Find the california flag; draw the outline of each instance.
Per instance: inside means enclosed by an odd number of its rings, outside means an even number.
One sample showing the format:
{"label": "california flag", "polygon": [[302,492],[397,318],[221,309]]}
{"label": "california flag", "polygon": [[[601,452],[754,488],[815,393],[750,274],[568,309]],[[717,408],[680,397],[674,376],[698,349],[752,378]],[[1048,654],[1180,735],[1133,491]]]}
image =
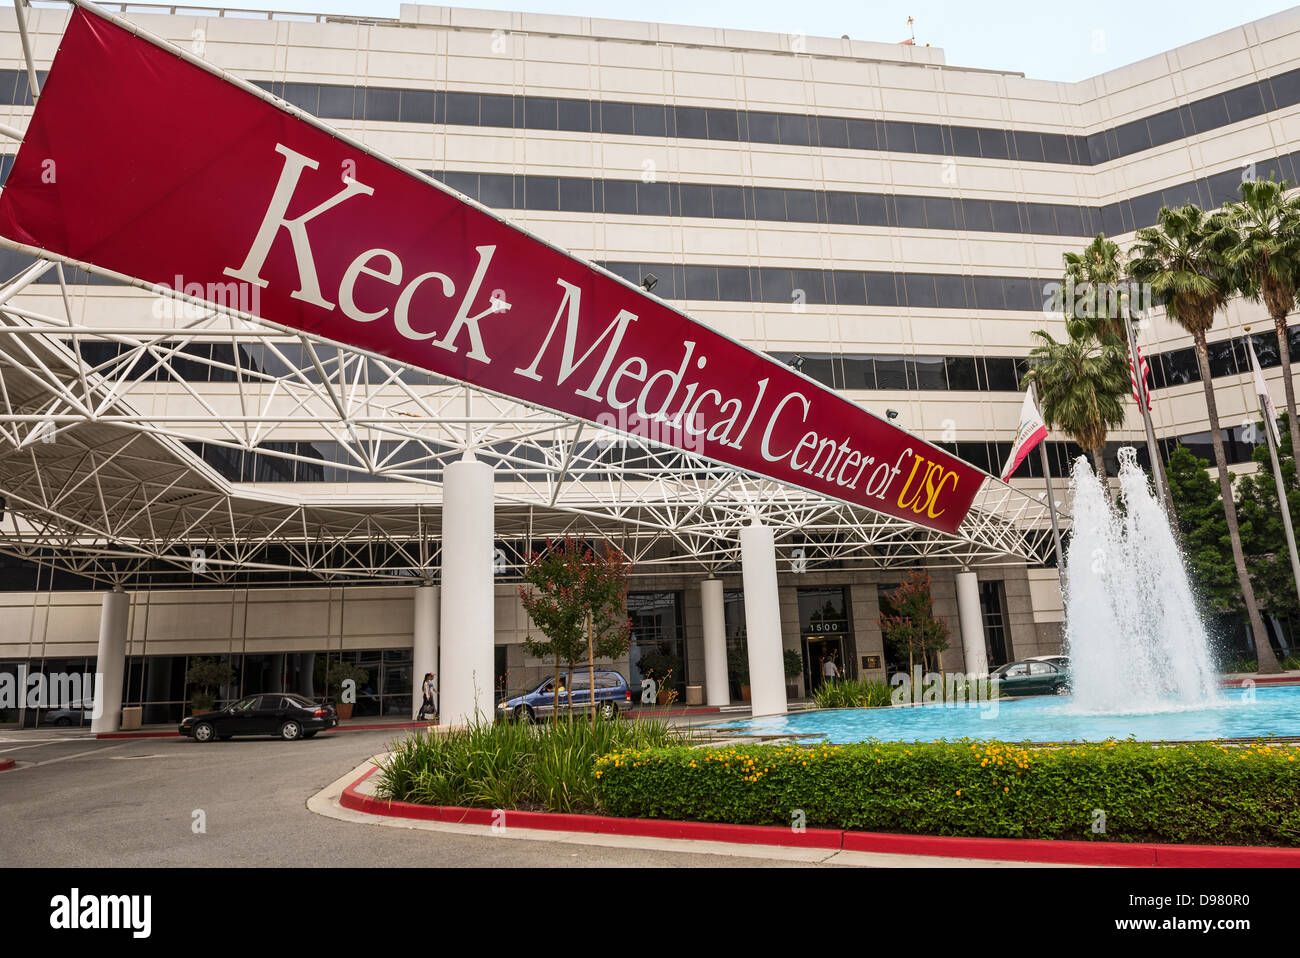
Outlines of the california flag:
{"label": "california flag", "polygon": [[1004,482],[1009,480],[1024,459],[1048,434],[1048,430],[1036,407],[1032,387],[1025,395],[1019,426],[1009,459],[1003,469],[1001,477]]}

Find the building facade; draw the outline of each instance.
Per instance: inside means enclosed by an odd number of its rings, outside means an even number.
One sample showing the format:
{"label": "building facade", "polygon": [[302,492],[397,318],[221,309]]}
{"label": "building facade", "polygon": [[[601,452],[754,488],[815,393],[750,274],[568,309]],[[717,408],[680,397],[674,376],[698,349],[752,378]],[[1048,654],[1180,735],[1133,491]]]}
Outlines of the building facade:
{"label": "building facade", "polygon": [[[1064,252],[1081,250],[1100,231],[1123,246],[1165,206],[1191,200],[1209,208],[1234,198],[1243,177],[1300,179],[1300,11],[1286,12],[1075,84],[945,64],[942,50],[894,43],[406,5],[397,19],[156,11],[134,4],[122,16],[514,220],[541,237],[640,285],[653,274],[654,294],[732,337],[766,351],[988,472],[998,473],[1018,424],[1021,374],[1034,329],[1062,330],[1051,304]],[[222,697],[279,687],[318,692],[326,662],[341,658],[363,664],[371,677],[358,706],[363,714],[409,715],[419,670],[417,585],[252,574],[223,583],[140,578],[128,591],[123,702],[145,706],[145,721],[173,721],[186,706],[185,665],[198,656],[228,657],[240,676]],[[900,584],[906,565],[845,558],[810,561],[788,542],[778,577],[781,642],[804,662],[790,687],[804,695],[829,654],[850,674],[884,677],[892,661],[878,623],[883,592]],[[95,671],[106,582],[0,542],[0,670]],[[1063,608],[1055,567],[1014,558],[977,565],[918,557],[933,577],[936,610],[953,629],[946,668],[966,668],[962,639],[977,619],[990,664],[1059,649]],[[646,655],[671,665],[682,689],[707,683],[702,580],[721,577],[727,650],[744,656],[741,571],[733,561],[705,570],[637,567],[629,601],[635,643],[619,665],[636,684]],[[383,471],[350,468],[330,432],[305,428],[274,443],[234,442],[216,421],[187,435],[188,450],[247,495],[344,504],[376,493]],[[1157,313],[1139,334],[1153,369],[1155,429],[1166,451],[1179,442],[1210,458],[1204,399],[1188,337]],[[1211,332],[1211,360],[1231,460],[1249,463],[1255,415],[1243,347],[1247,324],[1271,381],[1281,375],[1263,307],[1237,301]],[[138,408],[161,417],[197,394],[219,409],[238,370],[285,360],[217,340],[187,342],[184,395],[142,362],[133,374]],[[74,275],[79,320],[106,333],[74,348],[92,366],[123,355],[109,332],[118,325],[157,327],[159,342],[176,339],[178,323],[150,295]],[[519,543],[502,542],[494,605],[497,690],[518,693],[551,670],[522,651],[531,628],[518,597]],[[33,104],[15,13],[0,11],[0,109],[8,126],[23,129]],[[65,8],[26,11],[35,67],[47,69],[69,16]],[[61,290],[48,275],[13,300],[33,310],[57,311]],[[1110,447],[1143,444],[1142,422],[1133,406]],[[1031,459],[1012,483],[1034,497],[1044,490],[1040,466]],[[1076,449],[1052,436],[1048,459],[1059,480]],[[742,669],[731,661],[727,696],[739,701]],[[284,442],[313,445],[317,459],[308,463]],[[26,262],[5,252],[4,275],[16,274]]]}

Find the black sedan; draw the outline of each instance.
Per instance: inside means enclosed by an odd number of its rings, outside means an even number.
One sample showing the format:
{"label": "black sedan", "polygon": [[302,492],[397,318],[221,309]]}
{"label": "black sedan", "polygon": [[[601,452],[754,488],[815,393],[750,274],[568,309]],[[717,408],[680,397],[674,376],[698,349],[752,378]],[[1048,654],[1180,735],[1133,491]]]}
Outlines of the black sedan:
{"label": "black sedan", "polygon": [[290,693],[265,693],[246,697],[226,708],[188,716],[179,724],[179,733],[200,742],[229,739],[236,735],[271,735],[289,741],[301,738],[311,738],[319,732],[339,725],[334,706],[316,704],[302,696]]}
{"label": "black sedan", "polygon": [[994,670],[989,677],[998,679],[1000,691],[1006,695],[1067,694],[1071,691],[1069,669],[1053,662],[1038,660],[1022,660],[1009,663]]}

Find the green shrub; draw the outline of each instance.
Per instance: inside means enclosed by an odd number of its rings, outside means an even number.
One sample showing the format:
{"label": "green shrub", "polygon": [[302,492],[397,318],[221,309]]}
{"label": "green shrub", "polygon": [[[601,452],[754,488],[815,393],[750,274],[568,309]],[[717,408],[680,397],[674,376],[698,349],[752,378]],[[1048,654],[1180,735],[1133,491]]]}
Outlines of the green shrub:
{"label": "green shrub", "polygon": [[[859,680],[837,680],[833,683],[824,683],[815,690],[812,697],[817,708],[861,708],[890,706],[896,689],[888,683],[863,679]],[[934,691],[941,700],[945,700],[954,692],[956,701],[975,702],[979,691],[963,678],[954,687],[942,682]],[[993,699],[990,683],[983,691],[982,701]],[[913,690],[919,700],[924,693],[924,686]]]}
{"label": "green shrub", "polygon": [[[1300,845],[1300,749],[1282,745],[1231,747],[1208,743],[1169,746],[1129,741],[1032,748],[997,742],[873,743],[846,745],[630,749],[597,760],[598,796],[609,815],[789,826],[800,809],[808,827],[960,836],[1273,845]],[[1098,810],[1105,815],[1105,833],[1093,833]]]}
{"label": "green shrub", "polygon": [[514,723],[481,724],[438,734],[433,730],[397,741],[377,774],[378,793],[385,798],[426,804],[559,811],[592,811],[597,808],[595,766],[596,757],[621,749],[667,746],[688,740],[686,735],[659,721],[597,721],[593,726],[586,718],[579,716],[537,725]]}
{"label": "green shrub", "polygon": [[812,698],[817,708],[854,708],[890,706],[892,689],[886,682],[864,680],[839,680],[832,683],[822,683],[813,693]]}

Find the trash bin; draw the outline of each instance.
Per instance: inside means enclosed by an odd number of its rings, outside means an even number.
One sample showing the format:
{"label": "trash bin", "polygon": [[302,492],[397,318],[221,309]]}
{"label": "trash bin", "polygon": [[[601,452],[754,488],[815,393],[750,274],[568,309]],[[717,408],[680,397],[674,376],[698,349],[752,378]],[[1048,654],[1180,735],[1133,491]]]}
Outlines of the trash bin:
{"label": "trash bin", "polygon": [[686,688],[686,705],[703,705],[703,694],[701,685],[688,685]]}
{"label": "trash bin", "polygon": [[142,719],[142,707],[137,706],[133,707],[123,707],[120,728],[123,731],[133,731],[141,729]]}

